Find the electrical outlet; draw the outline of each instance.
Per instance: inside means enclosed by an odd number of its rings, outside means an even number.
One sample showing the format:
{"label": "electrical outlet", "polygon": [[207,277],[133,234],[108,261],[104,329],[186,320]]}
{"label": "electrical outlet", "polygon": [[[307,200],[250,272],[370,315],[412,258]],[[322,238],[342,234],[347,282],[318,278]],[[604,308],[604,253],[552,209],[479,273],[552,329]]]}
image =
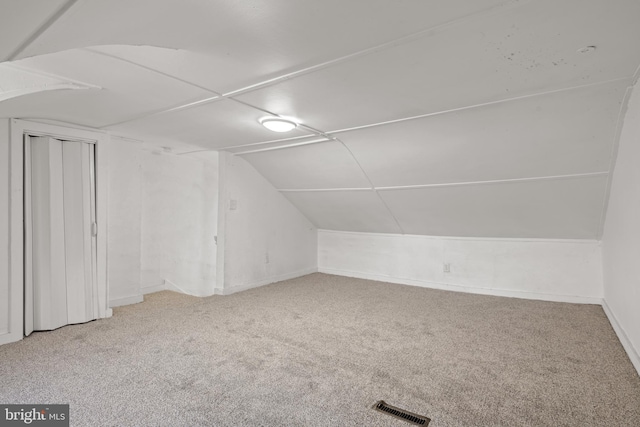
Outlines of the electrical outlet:
{"label": "electrical outlet", "polygon": [[266,253],[265,254],[265,263],[268,264],[270,263],[269,256],[268,252]]}
{"label": "electrical outlet", "polygon": [[451,272],[450,267],[450,263],[443,263],[443,272],[445,273],[449,273]]}
{"label": "electrical outlet", "polygon": [[236,210],[237,208],[237,200],[233,199],[231,199],[229,203],[229,206],[230,210]]}

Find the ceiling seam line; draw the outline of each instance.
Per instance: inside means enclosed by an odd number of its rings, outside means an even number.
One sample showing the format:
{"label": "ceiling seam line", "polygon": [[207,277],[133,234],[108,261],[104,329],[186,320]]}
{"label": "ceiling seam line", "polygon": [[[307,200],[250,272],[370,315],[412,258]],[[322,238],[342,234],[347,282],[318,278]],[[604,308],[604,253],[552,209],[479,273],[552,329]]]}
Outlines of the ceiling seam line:
{"label": "ceiling seam line", "polygon": [[277,191],[282,192],[327,192],[336,191],[340,192],[341,191],[368,191],[372,192],[376,190],[371,188],[358,187],[354,188],[340,188],[318,189],[277,189]]}
{"label": "ceiling seam line", "polygon": [[386,208],[387,210],[394,220],[400,231],[402,235],[406,234],[404,230],[399,221],[393,213],[390,207],[382,197],[378,191],[374,189],[376,195]]}
{"label": "ceiling seam line", "polygon": [[349,147],[341,140],[337,138],[334,138],[335,141],[340,143],[346,149],[353,159],[356,164],[359,168],[366,179],[369,183],[372,189],[389,214],[396,224],[398,229],[404,236],[405,232],[399,221],[394,214],[389,206],[382,197],[376,188],[371,179],[368,175],[363,167],[360,163],[355,155]]}
{"label": "ceiling seam line", "polygon": [[508,0],[497,5],[460,17],[454,18],[446,22],[435,25],[395,39],[330,60],[298,70],[261,82],[222,94],[225,97],[237,96],[274,85],[282,81],[286,81],[294,78],[300,76],[373,53],[397,46],[410,41],[418,39],[426,35],[430,36],[450,27],[489,16],[496,13],[500,13],[523,5],[531,0],[520,1],[516,0]]}
{"label": "ceiling seam line", "polygon": [[531,182],[539,181],[556,180],[570,179],[592,177],[605,176],[611,173],[607,171],[600,171],[602,172],[597,172],[577,174],[546,176],[537,177],[519,178],[494,180],[463,182],[428,184],[422,184],[399,186],[394,186],[376,187],[376,191],[392,191],[397,190],[429,188],[448,187],[486,185],[504,183]]}
{"label": "ceiling seam line", "polygon": [[375,127],[388,125],[435,116],[449,114],[462,111],[513,102],[520,100],[555,94],[565,92],[593,87],[629,80],[629,78],[617,78],[604,81],[596,82],[583,85],[568,87],[526,95],[492,101],[444,110],[413,116],[386,121],[341,129],[328,131],[327,134],[335,134],[348,132]]}
{"label": "ceiling seam line", "polygon": [[640,78],[640,65],[639,65],[636,70],[632,77],[632,86],[636,86],[635,85],[638,81]]}
{"label": "ceiling seam line", "polygon": [[[142,113],[131,118],[117,122],[103,125],[99,128],[103,128],[102,129],[111,127],[143,119],[159,115],[170,113],[176,111],[181,111],[186,105],[182,103],[178,105],[170,108],[169,109],[165,108],[148,112]],[[203,101],[208,101],[212,102],[224,99],[219,97],[214,97],[212,98],[207,98]],[[188,106],[192,106],[202,101],[200,101],[195,101],[189,104],[185,104]]]}
{"label": "ceiling seam line", "polygon": [[7,56],[3,62],[8,61],[12,61],[29,47],[43,34],[47,31],[75,5],[78,0],[69,0],[59,9],[33,33],[26,38],[16,49]]}
{"label": "ceiling seam line", "polygon": [[235,155],[243,155],[259,153],[273,151],[290,148],[294,148],[303,146],[323,143],[330,142],[336,142],[333,140],[326,139],[317,140],[307,141],[291,144],[280,146],[265,148],[254,150],[231,152]]}
{"label": "ceiling seam line", "polygon": [[336,188],[290,189],[282,188],[276,190],[284,192],[300,192],[343,191],[389,191],[400,190],[444,187],[465,186],[481,185],[516,182],[530,182],[550,180],[557,180],[579,178],[603,176],[610,175],[609,172],[598,172],[579,174],[550,176],[496,180],[468,182],[449,183],[429,184],[424,184],[401,186],[391,186],[367,188],[362,187],[348,188]]}
{"label": "ceiling seam line", "polygon": [[613,135],[613,141],[610,154],[609,169],[605,190],[597,235],[598,240],[602,239],[604,232],[609,202],[611,193],[612,181],[618,154],[620,140],[622,136],[623,127],[629,101],[633,91],[633,86],[629,86],[625,92],[624,98],[619,110],[616,124],[616,128]]}
{"label": "ceiling seam line", "polygon": [[[258,153],[263,152],[272,151],[284,148],[292,148],[301,146],[314,144],[327,142],[331,142],[334,140],[329,140],[323,138],[323,139],[299,142],[282,146],[271,147],[253,150],[239,151],[232,151],[233,149],[244,146],[232,146],[214,149],[208,149],[196,150],[188,152],[182,153],[183,154],[208,151],[225,151],[230,153],[234,155],[242,155]],[[310,138],[308,136],[303,138]]]}
{"label": "ceiling seam line", "polygon": [[146,70],[180,82],[187,85],[191,86],[210,93],[220,97],[222,97],[221,93],[216,91],[181,78],[164,72],[124,58],[111,54],[104,52],[99,51],[91,48],[81,48],[80,50],[86,51],[95,54],[107,57],[112,59],[130,64]]}
{"label": "ceiling seam line", "polygon": [[84,86],[91,89],[103,89],[101,86],[90,83],[84,82],[80,80],[71,78],[57,74],[29,67],[22,64],[18,64],[14,62],[10,62],[5,64],[2,64],[3,66],[15,69],[21,72],[33,74],[42,77],[57,79],[77,86]]}
{"label": "ceiling seam line", "polygon": [[236,148],[242,148],[263,145],[281,143],[279,142],[285,143],[291,141],[296,141],[311,137],[312,136],[297,136],[295,137],[285,138],[273,140],[263,141],[255,143],[251,143],[233,146],[228,146],[220,148],[220,150],[228,150]]}

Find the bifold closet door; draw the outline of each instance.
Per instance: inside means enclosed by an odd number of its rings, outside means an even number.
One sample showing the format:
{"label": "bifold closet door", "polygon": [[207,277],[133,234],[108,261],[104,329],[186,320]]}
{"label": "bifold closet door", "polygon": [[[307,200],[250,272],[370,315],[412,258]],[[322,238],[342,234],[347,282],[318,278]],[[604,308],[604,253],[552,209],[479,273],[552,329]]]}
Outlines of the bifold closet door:
{"label": "bifold closet door", "polygon": [[96,318],[97,308],[96,281],[95,194],[94,149],[92,144],[74,141],[63,141],[48,137],[29,137],[25,143],[25,335],[34,330],[51,330],[67,324],[86,322]]}

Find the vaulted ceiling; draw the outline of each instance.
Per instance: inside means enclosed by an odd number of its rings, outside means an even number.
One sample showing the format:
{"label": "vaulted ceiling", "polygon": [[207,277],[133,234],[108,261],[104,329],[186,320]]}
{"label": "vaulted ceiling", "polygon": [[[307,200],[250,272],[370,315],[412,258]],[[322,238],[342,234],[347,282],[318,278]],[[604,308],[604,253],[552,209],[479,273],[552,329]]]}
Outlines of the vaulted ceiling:
{"label": "vaulted ceiling", "polygon": [[[629,89],[637,78],[640,61],[640,2],[636,0],[315,0],[4,0],[0,5],[0,102],[0,117],[48,119],[103,129],[118,135],[170,147],[179,153],[200,150],[225,150],[244,157],[321,229],[454,236],[594,239],[600,236],[606,206],[612,162]],[[274,134],[257,122],[266,115],[294,118],[301,125],[289,134]]]}

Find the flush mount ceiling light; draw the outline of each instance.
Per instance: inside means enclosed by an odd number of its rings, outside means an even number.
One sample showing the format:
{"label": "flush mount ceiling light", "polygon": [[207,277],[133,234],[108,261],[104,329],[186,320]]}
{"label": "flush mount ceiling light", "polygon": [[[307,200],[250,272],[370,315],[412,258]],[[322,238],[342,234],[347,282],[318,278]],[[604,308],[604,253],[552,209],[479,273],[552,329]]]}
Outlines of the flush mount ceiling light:
{"label": "flush mount ceiling light", "polygon": [[268,117],[269,118],[264,118],[259,121],[263,126],[272,131],[277,132],[289,132],[297,127],[297,123],[290,120],[280,118]]}

